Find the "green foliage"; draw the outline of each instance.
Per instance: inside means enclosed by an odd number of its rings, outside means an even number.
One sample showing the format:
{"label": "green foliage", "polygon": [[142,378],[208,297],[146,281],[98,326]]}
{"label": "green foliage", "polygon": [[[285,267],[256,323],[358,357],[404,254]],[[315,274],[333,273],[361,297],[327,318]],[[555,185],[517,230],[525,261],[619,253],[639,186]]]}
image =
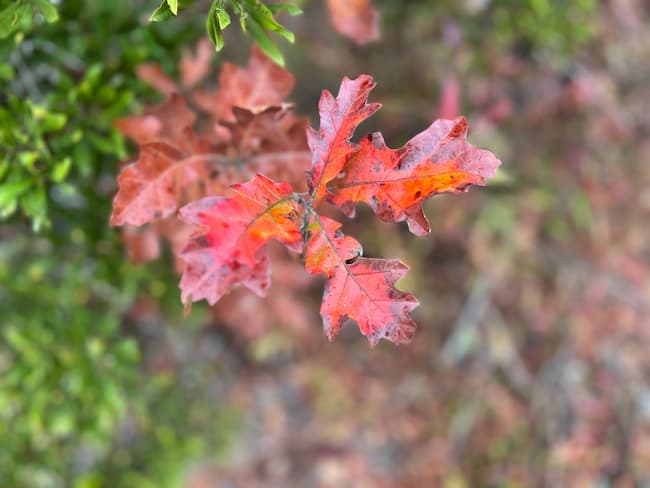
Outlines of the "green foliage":
{"label": "green foliage", "polygon": [[[214,409],[216,398],[205,399],[206,387],[204,381],[193,381],[188,387],[169,376],[146,378],[138,373],[139,351],[136,342],[120,332],[119,318],[126,310],[141,279],[152,271],[133,272],[126,263],[116,271],[108,263],[88,258],[82,246],[68,246],[63,252],[46,239],[28,241],[18,235],[0,245],[0,281],[6,285],[0,289],[0,302],[7,304],[0,328],[0,438],[0,477],[7,486],[26,487],[55,486],[175,486],[186,462],[202,454],[218,454],[227,443],[237,423],[237,415],[229,409]],[[187,365],[183,374],[210,381],[217,371],[202,371],[205,363]],[[131,431],[126,440],[117,434],[124,429]]]}
{"label": "green foliage", "polygon": [[126,427],[131,429],[130,435],[116,440],[111,451],[96,465],[93,471],[80,478],[90,486],[160,488],[181,486],[187,464],[199,458],[218,458],[232,441],[239,422],[239,412],[228,407],[214,408],[217,398],[207,396],[205,391],[211,391],[209,384],[214,378],[216,371],[204,371],[195,364],[186,367],[183,374],[194,377],[193,385],[176,384],[173,378],[159,377],[146,389],[147,411],[142,413]]}
{"label": "green foliage", "polygon": [[107,270],[80,253],[58,254],[48,240],[34,240],[30,243],[17,235],[0,246],[0,281],[6,285],[0,289],[0,301],[5,304],[0,332],[0,441],[0,476],[8,486],[40,486],[72,476],[70,460],[83,449],[107,449],[118,423],[126,413],[129,393],[135,389],[139,354],[136,342],[119,333],[118,313],[129,303],[128,292],[118,289],[107,280]]}
{"label": "green foliage", "polygon": [[[212,0],[206,20],[206,30],[216,50],[220,51],[224,45],[223,31],[230,25],[231,19],[227,6],[228,2],[233,14],[239,17],[239,21],[242,31],[250,34],[261,49],[279,65],[284,66],[284,58],[280,50],[267,34],[274,32],[280,35],[290,42],[294,43],[294,35],[280,24],[274,17],[277,12],[285,11],[292,15],[298,15],[303,12],[296,5],[283,3],[266,5],[258,0]],[[192,4],[195,0],[162,0],[161,4],[153,13],[149,19],[154,22],[165,21],[177,15],[179,10],[183,10]]]}
{"label": "green foliage", "polygon": [[35,14],[38,14],[45,22],[49,23],[56,22],[59,17],[56,7],[49,0],[3,0],[0,4],[0,39],[6,38],[16,33],[25,32],[29,31],[33,24]]}

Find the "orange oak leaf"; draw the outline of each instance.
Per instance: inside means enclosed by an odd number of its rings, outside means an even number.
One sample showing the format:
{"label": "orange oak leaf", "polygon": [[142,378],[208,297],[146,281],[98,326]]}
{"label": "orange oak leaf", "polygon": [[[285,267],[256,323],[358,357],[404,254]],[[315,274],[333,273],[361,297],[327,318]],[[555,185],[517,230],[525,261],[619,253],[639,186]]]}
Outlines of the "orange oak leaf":
{"label": "orange oak leaf", "polygon": [[354,320],[373,348],[382,338],[397,344],[410,342],[417,325],[408,314],[418,305],[418,301],[412,294],[398,290],[394,286],[396,281],[406,274],[408,267],[397,260],[373,259],[359,257],[362,251],[361,246],[355,239],[343,235],[340,231],[341,224],[333,220],[312,213],[309,228],[309,239],[306,246],[305,267],[312,274],[323,272],[329,276],[325,286],[321,310],[325,333],[330,341],[337,335],[342,325],[349,319]]}
{"label": "orange oak leaf", "polygon": [[302,207],[292,198],[293,193],[289,183],[276,183],[263,175],[257,175],[252,181],[232,186],[233,197],[209,197],[198,200],[181,208],[180,213],[182,219],[201,228],[200,234],[194,236],[180,255],[186,264],[180,283],[182,300],[186,304],[203,299],[213,305],[235,285],[241,283],[259,295],[264,297],[269,284],[268,258],[266,245],[269,240],[276,239],[295,252],[301,252],[303,243],[300,227]]}
{"label": "orange oak leaf", "polygon": [[194,149],[191,153],[163,142],[155,142],[142,145],[138,161],[127,165],[117,178],[119,189],[113,201],[113,211],[110,221],[111,226],[131,225],[138,226],[156,219],[164,218],[174,213],[182,203],[198,193],[202,196],[205,192],[200,189],[210,181],[211,167],[225,158],[222,154],[213,153],[209,144],[195,136],[190,129],[185,129],[186,147]]}
{"label": "orange oak leaf", "polygon": [[333,26],[337,32],[349,38],[358,44],[365,44],[376,41],[380,38],[380,18],[379,14],[372,4],[372,0],[327,0],[327,4],[331,21]]}
{"label": "orange oak leaf", "polygon": [[269,59],[260,49],[254,46],[247,67],[243,68],[228,62],[224,63],[219,76],[219,90],[209,92],[198,90],[194,93],[193,99],[197,106],[219,120],[234,121],[233,107],[241,107],[256,112],[264,109],[270,106],[282,104],[295,86],[295,79],[292,74]]}
{"label": "orange oak leaf", "polygon": [[359,149],[348,161],[339,177],[328,184],[329,200],[341,208],[346,215],[353,217],[355,204],[360,201],[367,202],[381,220],[389,222],[407,221],[410,231],[417,235],[427,235],[430,231],[430,226],[423,212],[422,203],[432,195],[445,192],[463,192],[473,185],[485,185],[485,178],[492,177],[501,163],[491,152],[471,146],[466,140],[468,125],[465,118],[460,117],[455,120],[437,120],[427,129],[414,137],[403,148],[395,150],[387,148],[381,134],[376,132],[362,140]]}
{"label": "orange oak leaf", "polygon": [[321,127],[318,131],[308,127],[307,137],[309,146],[312,152],[312,168],[308,175],[309,188],[313,198],[320,198],[327,195],[326,184],[340,173],[351,154],[357,150],[358,145],[350,142],[351,137],[359,124],[380,108],[380,103],[367,104],[369,92],[375,87],[372,77],[364,74],[353,80],[345,77],[342,82],[339,92],[336,98],[328,91],[324,89],[319,102],[319,110]]}

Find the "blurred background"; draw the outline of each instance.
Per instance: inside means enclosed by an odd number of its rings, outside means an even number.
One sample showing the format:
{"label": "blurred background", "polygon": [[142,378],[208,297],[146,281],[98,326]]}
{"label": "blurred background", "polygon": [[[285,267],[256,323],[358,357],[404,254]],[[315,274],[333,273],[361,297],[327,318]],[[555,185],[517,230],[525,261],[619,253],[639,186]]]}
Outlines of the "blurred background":
{"label": "blurred background", "polygon": [[[322,89],[337,90],[341,77],[369,73],[379,82],[370,99],[384,105],[356,134],[381,129],[390,147],[398,147],[438,117],[468,116],[471,143],[491,150],[504,162],[497,179],[464,195],[439,195],[426,204],[433,236],[417,239],[402,225],[381,224],[364,206],[344,230],[364,243],[366,256],[400,258],[412,268],[400,285],[422,301],[414,316],[419,325],[412,344],[398,347],[384,342],[372,350],[354,326],[347,326],[332,344],[325,339],[318,311],[323,282],[278,271],[269,301],[238,291],[212,311],[199,304],[184,318],[171,253],[144,265],[129,261],[118,231],[107,226],[118,168],[135,150],[113,127],[114,121],[161,99],[134,73],[141,62],[156,62],[173,77],[182,52],[192,48],[205,32],[205,8],[156,25],[147,23],[156,1],[56,1],[57,20],[42,1],[0,0],[0,20],[13,27],[0,32],[0,361],[0,485],[10,487],[401,487],[650,486],[650,3],[646,0],[375,0],[382,32],[376,42],[360,45],[333,30],[325,1],[302,2],[303,16],[279,18],[296,34],[296,44],[277,41],[298,84],[290,97],[316,127],[317,102]],[[214,58],[214,73],[225,59],[244,66],[252,41],[230,28],[224,50]],[[15,22],[21,3],[39,12]]]}

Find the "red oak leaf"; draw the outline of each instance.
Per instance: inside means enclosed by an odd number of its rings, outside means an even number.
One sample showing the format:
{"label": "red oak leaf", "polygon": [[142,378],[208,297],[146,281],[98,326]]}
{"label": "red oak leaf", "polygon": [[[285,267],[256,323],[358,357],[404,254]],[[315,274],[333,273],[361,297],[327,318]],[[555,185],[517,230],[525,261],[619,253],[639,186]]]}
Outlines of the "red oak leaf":
{"label": "red oak leaf", "polygon": [[110,222],[114,227],[126,224],[138,226],[156,219],[164,218],[174,213],[183,202],[205,194],[205,185],[216,182],[210,176],[212,166],[223,161],[225,156],[218,153],[210,152],[210,145],[194,135],[188,128],[185,132],[186,138],[186,146],[195,150],[190,153],[163,142],[148,143],[142,146],[138,161],[128,165],[122,170],[117,179],[119,188],[113,202],[113,211]]}
{"label": "red oak leaf", "polygon": [[293,75],[273,62],[258,47],[253,47],[247,69],[228,62],[224,63],[219,76],[219,89],[213,92],[197,91],[193,97],[196,104],[203,110],[219,120],[234,121],[233,107],[241,107],[256,112],[264,109],[270,106],[282,104],[295,86],[295,79]]}
{"label": "red oak leaf", "polygon": [[306,248],[305,267],[312,274],[325,272],[329,278],[325,286],[321,310],[325,333],[330,340],[334,339],[343,324],[349,319],[354,320],[373,347],[383,338],[397,344],[409,342],[417,326],[409,314],[418,304],[417,299],[409,293],[395,289],[395,282],[407,272],[408,267],[397,260],[373,259],[358,257],[361,253],[361,246],[355,239],[343,235],[339,229],[341,224],[333,220],[313,214],[309,227],[310,235]]}
{"label": "red oak leaf", "polygon": [[309,128],[307,134],[309,146],[312,152],[312,169],[308,175],[308,182],[312,198],[319,198],[327,195],[326,184],[338,175],[352,153],[357,150],[358,145],[351,143],[350,139],[358,125],[380,108],[380,104],[375,103],[367,104],[368,93],[376,86],[371,77],[364,74],[353,80],[344,77],[336,100],[329,91],[324,90],[319,101],[319,110],[321,126],[319,131]]}
{"label": "red oak leaf", "polygon": [[308,170],[311,160],[311,154],[308,149],[305,133],[309,121],[305,118],[295,116],[289,105],[270,107],[258,113],[254,113],[249,110],[236,107],[233,110],[236,120],[232,123],[227,122],[223,125],[229,131],[231,139],[230,144],[236,149],[238,161],[252,174],[261,173],[275,179],[289,182],[293,184],[295,190],[302,190],[305,182],[304,173]]}
{"label": "red oak leaf", "polygon": [[356,202],[363,201],[369,204],[380,219],[389,222],[407,221],[410,231],[417,235],[427,235],[431,229],[422,209],[422,203],[432,195],[444,192],[462,192],[472,185],[485,185],[485,178],[493,176],[500,162],[491,152],[471,146],[466,140],[468,125],[464,117],[453,120],[437,120],[427,129],[413,138],[403,148],[395,150],[387,148],[380,133],[375,133],[362,140],[360,148],[348,161],[339,177],[328,184],[329,200],[341,208],[347,216],[353,216]]}
{"label": "red oak leaf", "polygon": [[300,252],[302,248],[302,237],[300,229],[301,207],[292,197],[292,189],[288,183],[276,183],[261,175],[246,183],[232,186],[234,197],[207,197],[187,205],[180,210],[181,219],[203,228],[200,234],[193,237],[181,255],[186,264],[180,284],[183,303],[206,299],[212,306],[236,284],[243,284],[259,295],[264,296],[268,287],[268,264],[266,244],[270,239],[277,239],[293,251]]}
{"label": "red oak leaf", "polygon": [[124,135],[139,145],[155,141],[172,142],[182,145],[188,141],[183,132],[187,128],[193,126],[197,118],[196,114],[189,109],[185,100],[181,95],[173,94],[169,99],[158,105],[146,109],[144,115],[134,115],[117,119],[115,123],[116,128]]}
{"label": "red oak leaf", "polygon": [[305,268],[310,274],[327,273],[330,277],[340,265],[362,255],[362,246],[357,240],[340,232],[341,223],[323,216],[318,216],[317,220],[312,218],[308,229],[309,233],[305,256]]}
{"label": "red oak leaf", "polygon": [[365,44],[376,41],[380,38],[380,18],[379,14],[372,4],[372,0],[327,0],[327,4],[332,24],[337,32],[349,38],[358,44]]}

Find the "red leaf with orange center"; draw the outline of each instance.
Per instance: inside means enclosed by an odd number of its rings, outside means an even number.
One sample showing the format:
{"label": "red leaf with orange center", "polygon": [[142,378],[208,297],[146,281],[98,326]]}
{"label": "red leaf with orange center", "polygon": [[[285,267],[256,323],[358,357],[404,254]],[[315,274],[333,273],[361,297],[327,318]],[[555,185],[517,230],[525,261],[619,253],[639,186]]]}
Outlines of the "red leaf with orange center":
{"label": "red leaf with orange center", "polygon": [[353,216],[355,204],[361,200],[370,205],[380,219],[389,222],[407,221],[410,229],[415,235],[427,235],[431,230],[422,209],[422,203],[432,195],[445,192],[463,192],[473,185],[485,185],[485,178],[493,176],[500,162],[491,152],[471,146],[466,140],[468,125],[464,117],[453,120],[437,120],[427,129],[413,138],[403,148],[395,150],[387,148],[380,133],[376,133],[362,140],[360,148],[348,161],[339,177],[328,184],[329,200],[340,207],[346,215]]}
{"label": "red leaf with orange center", "polygon": [[181,255],[186,264],[180,286],[184,303],[205,299],[211,304],[215,303],[236,284],[243,284],[261,296],[265,295],[268,284],[268,262],[265,244],[272,239],[277,239],[293,251],[300,252],[302,248],[302,236],[300,228],[302,207],[292,198],[292,189],[288,183],[276,183],[262,175],[258,175],[249,182],[232,186],[234,197],[207,197],[187,205],[180,210],[181,219],[202,227],[201,233],[193,237]]}

